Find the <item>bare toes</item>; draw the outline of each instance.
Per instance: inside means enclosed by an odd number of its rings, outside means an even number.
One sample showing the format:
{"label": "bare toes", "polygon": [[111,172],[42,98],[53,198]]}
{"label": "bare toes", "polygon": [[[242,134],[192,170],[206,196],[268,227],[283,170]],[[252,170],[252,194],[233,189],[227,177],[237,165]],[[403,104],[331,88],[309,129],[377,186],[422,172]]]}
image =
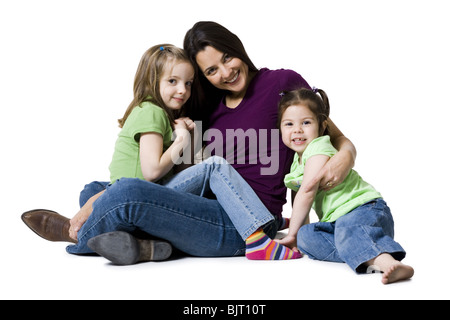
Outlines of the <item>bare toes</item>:
{"label": "bare toes", "polygon": [[392,266],[383,274],[382,281],[383,284],[387,284],[411,278],[414,274],[414,270],[412,267],[399,263],[401,264],[396,264]]}

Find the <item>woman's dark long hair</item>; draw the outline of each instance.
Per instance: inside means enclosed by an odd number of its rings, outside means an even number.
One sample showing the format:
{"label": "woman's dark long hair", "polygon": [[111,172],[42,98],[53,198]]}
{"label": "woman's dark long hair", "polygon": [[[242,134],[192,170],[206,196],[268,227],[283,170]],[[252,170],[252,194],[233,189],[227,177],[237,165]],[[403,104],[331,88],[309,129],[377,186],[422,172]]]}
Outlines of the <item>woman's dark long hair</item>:
{"label": "woman's dark long hair", "polygon": [[218,105],[220,101],[228,92],[216,88],[208,81],[199,67],[196,60],[197,54],[202,51],[208,46],[210,46],[221,52],[226,53],[232,57],[238,58],[248,65],[250,72],[257,72],[258,70],[248,56],[242,43],[238,37],[220,24],[210,21],[202,21],[196,23],[186,34],[184,40],[184,48],[192,63],[198,76],[198,80],[194,85],[192,92],[192,107],[187,111],[187,115],[196,120],[202,120],[204,129],[208,129],[208,120],[211,113]]}

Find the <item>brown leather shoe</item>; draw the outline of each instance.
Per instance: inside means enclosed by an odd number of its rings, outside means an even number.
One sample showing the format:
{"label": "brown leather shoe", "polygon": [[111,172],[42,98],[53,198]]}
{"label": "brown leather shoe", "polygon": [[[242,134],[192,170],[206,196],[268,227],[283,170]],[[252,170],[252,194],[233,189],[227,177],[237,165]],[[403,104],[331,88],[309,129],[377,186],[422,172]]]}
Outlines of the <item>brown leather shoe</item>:
{"label": "brown leather shoe", "polygon": [[62,241],[76,243],[78,242],[69,236],[70,221],[71,220],[55,212],[50,210],[40,209],[24,212],[21,217],[24,223],[32,230],[37,234],[43,238],[50,241]]}

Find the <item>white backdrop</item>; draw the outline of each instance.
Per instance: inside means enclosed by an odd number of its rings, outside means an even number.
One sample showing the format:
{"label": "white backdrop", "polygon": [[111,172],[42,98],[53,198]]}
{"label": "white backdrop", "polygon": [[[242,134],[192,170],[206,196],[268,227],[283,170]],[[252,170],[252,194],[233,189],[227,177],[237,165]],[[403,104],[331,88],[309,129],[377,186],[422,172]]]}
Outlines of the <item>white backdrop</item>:
{"label": "white backdrop", "polygon": [[[0,279],[0,299],[27,298],[252,298],[243,293],[249,282],[246,272],[254,272],[258,281],[264,282],[265,270],[275,274],[309,272],[302,283],[279,283],[276,293],[258,295],[254,298],[285,299],[323,298],[330,281],[349,281],[352,285],[337,282],[329,298],[450,298],[448,291],[442,292],[439,288],[450,284],[444,267],[450,262],[446,250],[446,219],[450,176],[446,160],[449,134],[446,128],[450,105],[448,95],[450,64],[448,4],[440,0],[314,1],[234,1],[173,1],[104,0],[50,1],[17,0],[0,2],[0,89],[1,203],[0,242],[1,250]],[[94,180],[109,180],[108,167],[118,131],[117,123],[132,98],[132,83],[139,59],[147,47],[164,42],[181,46],[186,31],[198,20],[211,20],[221,23],[239,36],[257,67],[288,68],[297,71],[311,84],[327,91],[331,102],[331,118],[356,145],[358,153],[355,169],[381,192],[392,209],[396,222],[396,237],[408,252],[406,262],[417,268],[414,280],[386,288],[371,278],[358,276],[336,264],[316,263],[306,258],[294,263],[251,263],[242,258],[216,259],[182,259],[165,264],[141,264],[133,267],[117,268],[98,258],[73,257],[65,253],[63,244],[48,243],[31,233],[20,220],[20,213],[35,208],[50,208],[70,217],[78,210],[78,195],[84,184]],[[127,287],[127,281],[134,282],[132,292],[110,290],[117,279]],[[145,283],[135,284],[147,277],[158,290],[148,290]],[[178,275],[177,284],[165,282],[174,274]],[[41,277],[36,277],[28,271],[37,269]],[[90,285],[95,286],[95,293],[84,290]],[[366,288],[368,293],[362,297],[357,293]],[[291,210],[287,206],[284,215],[289,216]]]}

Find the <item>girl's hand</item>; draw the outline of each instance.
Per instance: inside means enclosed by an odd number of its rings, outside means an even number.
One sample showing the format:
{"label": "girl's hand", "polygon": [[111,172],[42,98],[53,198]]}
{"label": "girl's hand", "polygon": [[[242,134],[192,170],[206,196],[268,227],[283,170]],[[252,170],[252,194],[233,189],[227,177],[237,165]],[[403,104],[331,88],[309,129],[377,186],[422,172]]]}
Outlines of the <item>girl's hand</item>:
{"label": "girl's hand", "polygon": [[72,239],[77,240],[77,236],[78,232],[84,224],[92,212],[93,210],[92,204],[106,191],[101,191],[89,199],[80,210],[70,221],[69,235]]}
{"label": "girl's hand", "polygon": [[180,118],[175,120],[174,126],[175,132],[177,129],[188,130],[188,127],[185,120],[183,119],[185,118]]}
{"label": "girl's hand", "polygon": [[[175,120],[174,129],[174,131],[176,138],[173,143],[187,143],[188,140],[189,142],[190,137],[190,133],[188,127],[185,120],[182,118],[180,118]],[[177,149],[176,154],[180,152],[180,151],[182,151]]]}
{"label": "girl's hand", "polygon": [[182,117],[175,120],[175,123],[177,123],[177,121],[184,121],[187,130],[190,131],[194,130],[196,126],[193,120],[192,120],[188,117]]}
{"label": "girl's hand", "polygon": [[70,221],[69,235],[72,239],[77,240],[77,236],[78,232],[84,224],[88,218],[90,214],[89,210],[87,210],[83,206],[80,210]]}
{"label": "girl's hand", "polygon": [[291,249],[296,252],[300,252],[298,248],[297,247],[297,240],[295,236],[287,235],[285,238],[281,239],[274,239],[274,241]]}

